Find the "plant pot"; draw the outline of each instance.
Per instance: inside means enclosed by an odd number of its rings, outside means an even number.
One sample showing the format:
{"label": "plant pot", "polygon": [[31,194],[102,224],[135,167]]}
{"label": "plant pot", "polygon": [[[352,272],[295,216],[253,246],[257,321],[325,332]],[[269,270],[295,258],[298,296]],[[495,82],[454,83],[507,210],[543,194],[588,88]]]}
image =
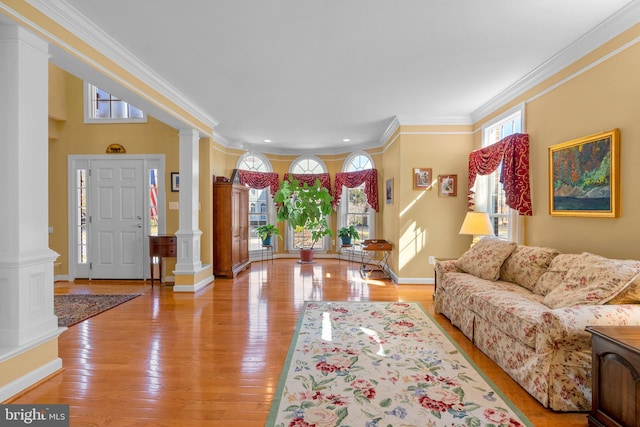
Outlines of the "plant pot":
{"label": "plant pot", "polygon": [[352,238],[350,237],[341,237],[341,241],[343,246],[346,245],[351,245],[352,241]]}
{"label": "plant pot", "polygon": [[300,255],[300,261],[303,263],[309,263],[313,262],[313,258],[314,252],[313,254],[313,249],[300,249],[299,253]]}
{"label": "plant pot", "polygon": [[262,245],[265,246],[270,246],[271,244],[271,235],[267,235],[262,241]]}

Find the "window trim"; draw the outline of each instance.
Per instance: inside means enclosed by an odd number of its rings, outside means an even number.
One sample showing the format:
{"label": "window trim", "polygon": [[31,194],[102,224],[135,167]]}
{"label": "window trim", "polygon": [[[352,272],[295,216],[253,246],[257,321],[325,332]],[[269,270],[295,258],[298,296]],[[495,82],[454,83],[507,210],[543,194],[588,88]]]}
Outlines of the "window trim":
{"label": "window trim", "polygon": [[[495,143],[486,144],[486,140],[489,129],[494,128],[502,122],[506,121],[511,117],[519,114],[521,124],[520,128],[522,133],[526,133],[525,108],[526,104],[523,102],[497,116],[493,119],[483,124],[481,128],[482,147]],[[507,216],[508,220],[507,235],[507,240],[515,242],[519,244],[524,244],[524,219],[516,210],[509,208]],[[487,211],[489,199],[492,196],[488,189],[488,185],[489,175],[485,176],[479,176],[476,182],[476,186],[483,186],[487,188],[484,191],[479,188],[476,192],[476,206]],[[486,200],[478,201],[477,195],[486,192]],[[505,214],[495,215],[489,214],[490,217],[495,216],[503,217]],[[484,184],[480,183],[480,179],[484,181]]]}
{"label": "window trim", "polygon": [[[315,174],[328,173],[328,168],[323,160],[314,155],[300,155],[290,163],[288,173],[293,174],[298,174],[294,170],[301,161],[310,160],[314,160],[321,166],[322,170],[313,172]],[[300,249],[295,247],[294,242],[294,232],[287,222],[285,229],[285,247],[288,252],[293,253],[298,253]],[[331,246],[330,236],[322,236],[321,242],[321,246],[313,248],[315,253],[327,253]],[[327,223],[330,229],[332,228],[331,219],[331,214],[327,218]]]}
{"label": "window trim", "polygon": [[[338,204],[337,221],[337,229],[339,229],[347,224],[348,207],[347,209],[349,193],[350,188],[345,188],[342,193],[342,201]],[[370,165],[370,169],[375,169],[374,161],[370,154],[364,151],[356,151],[347,156],[344,161],[342,167],[342,172],[349,172],[349,167],[351,164],[353,159],[358,156],[365,156],[369,161]],[[370,209],[369,212],[369,239],[376,239],[376,225],[377,213],[369,204]],[[341,246],[340,239],[336,235],[336,248],[339,250]],[[359,253],[359,247],[357,250]]]}
{"label": "window trim", "polygon": [[253,152],[247,151],[239,157],[236,163],[236,168],[240,170],[240,165],[244,162],[247,157],[256,157],[260,159],[267,170],[263,172],[273,172],[273,168],[269,159],[262,154],[257,152]]}
{"label": "window trim", "polygon": [[[117,124],[148,123],[148,117],[146,111],[139,109],[143,114],[143,118],[97,118],[93,116],[93,100],[91,95],[94,87],[99,87],[96,85],[85,81],[83,87],[83,96],[84,100],[83,104],[84,116],[84,124]],[[129,105],[132,105],[126,101],[121,100]]]}
{"label": "window trim", "polygon": [[[266,207],[267,211],[265,214],[267,223],[272,224],[277,224],[276,219],[276,210],[273,201],[273,197],[270,192],[268,187],[260,190],[250,187],[250,191],[264,191],[266,196]],[[247,157],[255,157],[259,159],[266,170],[259,172],[273,172],[273,168],[268,158],[261,153],[249,151],[247,151],[239,157],[236,163],[236,169],[239,169]],[[264,248],[260,247],[259,249],[249,249],[249,255],[251,260],[255,260],[262,259]],[[273,251],[277,252],[279,243],[277,238],[271,240]],[[253,213],[249,208],[249,214],[258,214],[263,213],[257,204],[256,209]],[[251,169],[241,169],[243,170],[253,170]]]}

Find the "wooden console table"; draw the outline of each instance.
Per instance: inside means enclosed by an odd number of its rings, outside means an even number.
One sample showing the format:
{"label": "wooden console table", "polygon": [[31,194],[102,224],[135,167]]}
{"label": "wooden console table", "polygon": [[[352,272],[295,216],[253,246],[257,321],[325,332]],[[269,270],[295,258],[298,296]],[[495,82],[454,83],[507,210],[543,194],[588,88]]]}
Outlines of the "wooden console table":
{"label": "wooden console table", "polygon": [[[390,278],[388,271],[388,260],[392,250],[392,244],[386,240],[378,239],[370,239],[368,240],[364,240],[362,246],[362,262],[360,270],[361,276],[363,278],[371,278],[371,274],[375,271],[381,272],[384,278]],[[371,262],[375,264],[377,268],[370,269],[366,268],[366,262]],[[365,254],[367,254],[370,258],[365,261]]]}
{"label": "wooden console table", "polygon": [[177,257],[177,237],[172,235],[163,235],[161,236],[149,236],[149,245],[150,267],[151,286],[154,286],[154,268],[153,257],[159,257],[159,280],[162,284],[162,261],[163,257]]}
{"label": "wooden console table", "polygon": [[640,425],[640,326],[589,326],[585,329],[592,334],[592,411],[587,417],[589,426],[602,426],[634,427]]}

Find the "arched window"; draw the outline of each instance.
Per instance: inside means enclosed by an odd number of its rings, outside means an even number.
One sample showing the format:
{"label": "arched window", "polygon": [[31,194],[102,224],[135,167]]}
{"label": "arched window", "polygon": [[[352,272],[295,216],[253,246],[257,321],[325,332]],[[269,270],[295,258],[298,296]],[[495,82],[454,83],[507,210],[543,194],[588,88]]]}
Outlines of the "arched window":
{"label": "arched window", "polygon": [[[358,230],[360,241],[375,238],[375,210],[367,203],[367,199],[364,191],[365,183],[355,188],[349,188],[343,187],[343,190],[338,212],[338,228],[353,225]],[[348,156],[343,165],[342,172],[354,172],[374,168],[373,160],[366,152],[357,152]]]}
{"label": "arched window", "polygon": [[238,159],[237,169],[239,169],[257,172],[272,172],[271,166],[269,162],[265,157],[260,154],[256,153],[246,153]]}
{"label": "arched window", "polygon": [[[327,168],[322,160],[314,156],[300,156],[290,165],[289,173],[296,174],[320,174],[327,173]],[[303,232],[296,232],[290,228],[287,229],[287,245],[290,250],[299,247],[296,243],[300,243],[303,239]],[[317,251],[327,251],[330,242],[328,238],[326,237],[316,244],[315,249]]]}
{"label": "arched window", "polygon": [[[249,194],[249,203],[250,207],[249,218],[249,251],[257,252],[262,250],[262,243],[256,232],[256,227],[270,223],[275,224],[275,213],[273,208],[274,204],[268,187],[261,189],[252,188]],[[247,152],[238,159],[236,168],[238,169],[256,172],[272,172],[272,168],[270,163],[267,158],[260,154]],[[277,239],[272,243],[277,245]]]}
{"label": "arched window", "polygon": [[314,156],[307,156],[303,157],[300,157],[293,162],[290,169],[290,173],[299,174],[317,174],[326,173],[327,171],[325,164],[318,158]]}

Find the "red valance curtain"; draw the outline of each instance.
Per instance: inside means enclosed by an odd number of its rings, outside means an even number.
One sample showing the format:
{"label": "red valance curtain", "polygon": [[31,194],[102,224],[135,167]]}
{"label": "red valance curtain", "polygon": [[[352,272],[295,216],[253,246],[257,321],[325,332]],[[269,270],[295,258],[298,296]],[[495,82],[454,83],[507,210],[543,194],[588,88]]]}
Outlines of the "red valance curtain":
{"label": "red valance curtain", "polygon": [[474,193],[472,189],[475,183],[477,175],[487,175],[495,171],[502,161],[502,167],[500,177],[505,193],[507,206],[518,211],[521,215],[532,216],[532,206],[530,194],[529,165],[529,136],[525,134],[513,134],[494,144],[472,152],[469,157],[468,206],[470,210],[474,208]]}
{"label": "red valance curtain", "polygon": [[351,172],[344,172],[336,173],[334,187],[335,185],[334,196],[334,208],[339,204],[343,186],[350,188],[354,188],[359,186],[363,183],[365,184],[364,191],[370,206],[377,212],[379,211],[378,196],[377,169],[368,169],[366,170]]}
{"label": "red valance curtain", "polygon": [[285,174],[284,179],[288,181],[294,180],[298,180],[302,184],[306,184],[310,186],[314,185],[318,178],[321,182],[321,186],[325,188],[332,194],[332,191],[330,179],[330,175],[327,173],[323,173],[321,174]]}
{"label": "red valance curtain", "polygon": [[238,172],[241,185],[247,185],[252,188],[257,189],[262,189],[270,186],[270,194],[273,196],[279,187],[279,178],[277,173],[269,172],[260,172],[243,170],[239,169]]}

